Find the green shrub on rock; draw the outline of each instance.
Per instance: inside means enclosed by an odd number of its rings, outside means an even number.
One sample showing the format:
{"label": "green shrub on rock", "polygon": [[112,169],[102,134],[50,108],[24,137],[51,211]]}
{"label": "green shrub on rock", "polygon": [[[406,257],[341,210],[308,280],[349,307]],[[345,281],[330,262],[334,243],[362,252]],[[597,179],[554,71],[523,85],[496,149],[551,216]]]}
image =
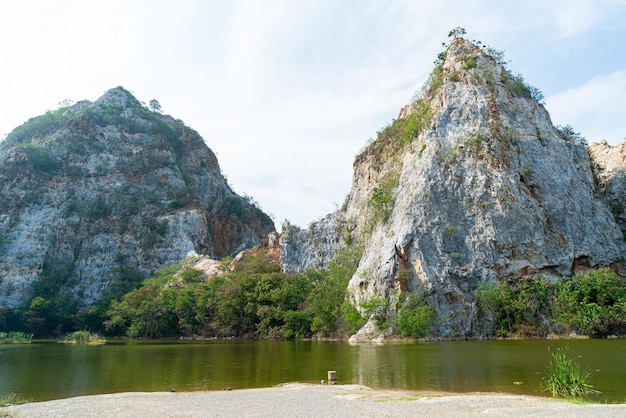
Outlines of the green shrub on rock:
{"label": "green shrub on rock", "polygon": [[409,293],[406,297],[397,317],[397,327],[400,333],[404,336],[414,338],[424,338],[429,335],[435,320],[435,312],[433,307],[425,302],[420,294],[416,293]]}

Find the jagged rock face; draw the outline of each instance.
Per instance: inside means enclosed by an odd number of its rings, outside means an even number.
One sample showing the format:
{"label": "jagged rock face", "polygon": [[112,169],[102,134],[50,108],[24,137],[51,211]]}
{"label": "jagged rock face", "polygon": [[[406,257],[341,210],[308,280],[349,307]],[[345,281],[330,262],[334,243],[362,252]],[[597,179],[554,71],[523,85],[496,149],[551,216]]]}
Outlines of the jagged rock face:
{"label": "jagged rock face", "polygon": [[[327,225],[326,230],[349,231],[352,237],[365,243],[365,252],[348,289],[355,304],[373,297],[382,296],[394,299],[402,292],[421,292],[435,307],[438,318],[434,336],[474,337],[489,332],[489,323],[480,319],[474,293],[479,283],[539,275],[554,279],[569,275],[580,268],[607,266],[620,268],[624,253],[622,235],[609,210],[600,199],[591,169],[589,154],[583,145],[563,136],[552,124],[548,114],[521,78],[515,77],[479,48],[462,39],[452,41],[440,69],[434,72],[423,98],[403,109],[398,120],[381,132],[376,140],[355,159],[352,187],[344,208],[332,217],[337,228]],[[308,243],[299,243],[300,249],[315,243],[314,258],[325,249],[309,239]]]}
{"label": "jagged rock face", "polygon": [[626,142],[613,146],[610,145],[604,140],[599,143],[591,144],[588,148],[594,164],[595,172],[599,182],[601,195],[606,204],[609,206],[622,232],[626,235]]}
{"label": "jagged rock face", "polygon": [[62,292],[78,299],[82,305],[89,305],[111,286],[122,286],[146,276],[155,268],[180,261],[192,250],[216,258],[231,255],[257,244],[274,228],[270,218],[231,190],[222,175],[216,158],[197,133],[171,117],[153,113],[145,108],[125,89],[115,88],[93,103],[85,102],[35,118],[13,131],[0,146],[0,188],[3,198],[0,204],[0,306],[15,307],[25,303],[39,292],[47,293]]}
{"label": "jagged rock face", "polygon": [[281,269],[287,273],[302,273],[308,270],[324,268],[332,259],[335,254],[345,247],[351,236],[346,224],[344,215],[340,212],[335,212],[313,223],[305,230],[286,221],[282,224],[282,232],[279,241],[281,256]]}
{"label": "jagged rock face", "polygon": [[[374,295],[389,295],[392,289],[424,292],[435,305],[440,319],[438,332],[443,335],[472,336],[479,332],[480,325],[473,293],[479,282],[538,275],[554,278],[571,275],[577,267],[596,267],[622,263],[624,246],[621,233],[603,202],[597,198],[589,156],[584,146],[561,136],[543,107],[532,99],[530,92],[492,58],[467,41],[458,38],[450,47],[440,75],[441,86],[414,106],[413,112],[432,113],[431,123],[420,132],[401,153],[398,185],[395,191],[395,204],[388,221],[376,224],[359,267],[349,287],[357,302]],[[366,167],[358,167],[360,172],[372,171]],[[358,185],[355,189],[369,189]]]}

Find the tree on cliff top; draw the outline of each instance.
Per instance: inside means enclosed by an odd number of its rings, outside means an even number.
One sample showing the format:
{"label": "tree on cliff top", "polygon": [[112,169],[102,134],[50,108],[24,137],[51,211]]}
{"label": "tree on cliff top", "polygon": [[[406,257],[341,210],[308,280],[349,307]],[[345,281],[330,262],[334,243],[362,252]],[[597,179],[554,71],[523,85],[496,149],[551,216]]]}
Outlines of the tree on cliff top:
{"label": "tree on cliff top", "polygon": [[159,102],[155,99],[151,99],[153,100],[150,100],[149,105],[151,109],[154,113],[160,112],[161,110],[161,106]]}
{"label": "tree on cliff top", "polygon": [[455,39],[460,36],[466,34],[466,32],[465,28],[459,27],[457,26],[449,32],[448,37],[452,37]]}

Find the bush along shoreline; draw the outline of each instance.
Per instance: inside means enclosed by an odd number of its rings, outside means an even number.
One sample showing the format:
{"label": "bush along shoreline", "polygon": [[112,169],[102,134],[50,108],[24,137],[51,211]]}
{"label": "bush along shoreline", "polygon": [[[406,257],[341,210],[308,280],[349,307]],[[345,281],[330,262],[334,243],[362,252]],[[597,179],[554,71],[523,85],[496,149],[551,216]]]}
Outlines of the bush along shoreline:
{"label": "bush along shoreline", "polygon": [[[201,272],[191,269],[179,271],[180,266],[159,270],[136,290],[111,303],[106,324],[108,333],[134,338],[203,338],[346,339],[370,320],[389,337],[401,339],[440,340],[429,335],[437,320],[435,310],[421,294],[413,293],[396,294],[394,298],[376,298],[363,302],[357,309],[347,301],[346,287],[358,264],[362,249],[357,246],[343,250],[327,268],[294,275],[285,274],[261,255],[248,258],[233,271],[206,281]],[[480,338],[517,338],[584,337],[601,338],[626,335],[626,282],[610,269],[600,269],[553,281],[540,277],[519,279],[511,282],[482,283],[474,293],[485,331]]]}
{"label": "bush along shoreline", "polygon": [[33,338],[33,333],[27,333],[19,331],[11,331],[9,332],[0,332],[0,344],[30,344]]}
{"label": "bush along shoreline", "polygon": [[[159,269],[130,292],[96,302],[93,306],[71,313],[54,313],[50,304],[40,313],[32,309],[22,313],[27,320],[10,322],[8,313],[0,316],[0,329],[9,327],[27,332],[0,332],[0,343],[26,343],[32,340],[30,324],[34,321],[41,337],[67,336],[65,343],[103,343],[104,337],[160,339],[170,338],[183,339],[347,339],[369,321],[390,341],[397,339],[428,341],[453,340],[432,335],[438,320],[435,310],[426,295],[398,291],[388,297],[372,298],[355,307],[348,301],[347,284],[356,270],[363,251],[361,246],[354,244],[343,249],[326,268],[298,274],[287,274],[263,252],[244,258],[233,270],[226,268],[232,260],[223,260],[223,273],[208,280],[203,273],[181,263]],[[524,278],[508,281],[482,282],[473,293],[478,309],[478,339],[503,338],[539,338],[582,337],[601,338],[626,335],[626,282],[610,269],[603,268],[582,273],[555,281],[540,277]],[[40,330],[42,321],[51,326]]]}
{"label": "bush along shoreline", "polygon": [[557,281],[552,281],[539,277],[517,280],[510,283],[482,283],[474,293],[485,322],[494,330],[492,336],[506,338],[545,338],[553,336],[584,336],[594,338],[601,338],[626,335],[626,282],[608,267],[583,273]]}
{"label": "bush along shoreline", "polygon": [[236,266],[234,271],[228,271],[207,281],[203,273],[192,268],[180,270],[180,265],[168,267],[157,271],[137,289],[112,302],[107,313],[106,332],[110,335],[119,335],[134,338],[268,338],[272,339],[337,338],[356,332],[365,322],[357,310],[346,300],[347,284],[358,265],[363,249],[355,245],[342,250],[325,269],[312,270],[302,274],[286,274],[264,254],[249,256]]}
{"label": "bush along shoreline", "polygon": [[85,330],[81,331],[76,331],[67,335],[64,340],[60,341],[61,342],[67,344],[97,345],[104,344],[106,343],[106,339],[98,334]]}

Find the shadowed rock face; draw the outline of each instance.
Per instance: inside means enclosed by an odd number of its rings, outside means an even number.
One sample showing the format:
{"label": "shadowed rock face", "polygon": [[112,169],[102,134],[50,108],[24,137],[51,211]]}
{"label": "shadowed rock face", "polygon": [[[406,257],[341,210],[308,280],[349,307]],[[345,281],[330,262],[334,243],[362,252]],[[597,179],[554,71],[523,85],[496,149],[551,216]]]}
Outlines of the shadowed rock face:
{"label": "shadowed rock face", "polygon": [[[624,252],[622,234],[607,206],[601,201],[591,168],[589,154],[583,145],[565,137],[553,126],[547,112],[536,100],[533,90],[474,45],[461,38],[452,42],[441,68],[434,72],[424,97],[403,110],[401,117],[380,133],[377,139],[357,157],[354,167],[353,185],[343,210],[325,219],[325,230],[336,230],[334,244],[346,231],[365,242],[365,251],[357,271],[349,284],[349,291],[355,304],[376,296],[396,298],[399,291],[422,292],[435,306],[439,320],[435,335],[465,337],[481,335],[489,325],[481,322],[473,293],[480,282],[539,275],[554,279],[572,274],[576,269],[603,266],[621,268]],[[301,245],[324,247],[324,243],[314,239]],[[312,252],[318,257],[325,253],[321,247]]]}
{"label": "shadowed rock face", "polygon": [[127,286],[148,275],[156,268],[181,261],[191,250],[217,258],[236,253],[259,243],[275,227],[267,215],[231,190],[222,175],[216,157],[195,131],[169,116],[155,114],[144,107],[124,88],[114,88],[94,103],[84,102],[34,118],[12,132],[0,146],[0,306],[17,307],[35,295],[61,293],[75,297],[83,305],[89,305],[108,289]]}

